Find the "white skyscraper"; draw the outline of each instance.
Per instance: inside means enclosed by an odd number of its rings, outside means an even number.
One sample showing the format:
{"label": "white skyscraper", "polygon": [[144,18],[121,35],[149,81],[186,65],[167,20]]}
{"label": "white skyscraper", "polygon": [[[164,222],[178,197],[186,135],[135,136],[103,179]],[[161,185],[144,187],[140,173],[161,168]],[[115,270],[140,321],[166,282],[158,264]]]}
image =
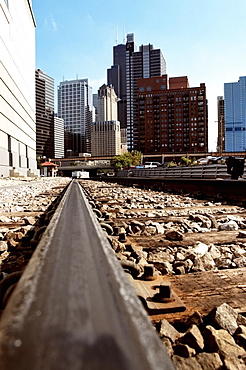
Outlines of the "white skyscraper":
{"label": "white skyscraper", "polygon": [[55,116],[54,119],[54,154],[55,158],[63,158],[64,156],[64,121],[62,118]]}
{"label": "white skyscraper", "polygon": [[117,96],[112,86],[108,86],[104,84],[100,88],[98,92],[98,121],[92,124],[91,138],[91,142],[92,156],[112,156],[121,154],[121,140],[120,123],[117,119]]}
{"label": "white skyscraper", "polygon": [[0,1],[0,176],[19,176],[17,175],[31,176],[34,174],[38,174],[36,160],[36,136],[35,113],[35,22],[33,13],[31,0],[6,1]]}
{"label": "white skyscraper", "polygon": [[75,80],[61,82],[58,88],[58,116],[64,119],[64,129],[72,134],[72,150],[78,153],[87,152],[91,153],[91,142],[90,138],[93,108],[92,99],[92,89],[89,85],[88,79],[79,79]]}
{"label": "white skyscraper", "polygon": [[114,121],[118,120],[117,113],[117,96],[112,86],[108,86],[104,84],[100,88],[98,92],[98,121]]}

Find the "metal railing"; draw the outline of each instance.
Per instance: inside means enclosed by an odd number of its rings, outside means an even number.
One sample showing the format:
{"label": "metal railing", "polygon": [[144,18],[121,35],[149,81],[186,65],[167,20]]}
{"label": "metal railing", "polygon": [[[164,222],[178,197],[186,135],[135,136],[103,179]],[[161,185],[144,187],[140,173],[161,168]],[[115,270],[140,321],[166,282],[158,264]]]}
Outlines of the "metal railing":
{"label": "metal railing", "polygon": [[[211,178],[232,178],[227,172],[227,165],[214,164],[216,165],[194,166],[179,166],[167,168],[158,167],[149,169],[138,169],[122,170],[117,173],[117,177],[137,177],[160,178]],[[245,175],[242,177],[245,178]]]}

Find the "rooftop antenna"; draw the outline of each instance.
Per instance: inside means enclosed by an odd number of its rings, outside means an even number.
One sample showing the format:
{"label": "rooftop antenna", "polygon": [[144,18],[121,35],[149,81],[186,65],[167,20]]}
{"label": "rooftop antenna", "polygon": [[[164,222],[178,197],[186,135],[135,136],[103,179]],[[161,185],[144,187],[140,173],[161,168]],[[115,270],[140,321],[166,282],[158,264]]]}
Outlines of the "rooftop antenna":
{"label": "rooftop antenna", "polygon": [[125,26],[125,22],[123,25],[123,44],[127,43],[126,42],[126,37]]}
{"label": "rooftop antenna", "polygon": [[76,79],[78,80],[78,72],[76,75]]}
{"label": "rooftop antenna", "polygon": [[116,42],[116,46],[118,43],[118,25],[116,25],[116,41],[115,39]]}

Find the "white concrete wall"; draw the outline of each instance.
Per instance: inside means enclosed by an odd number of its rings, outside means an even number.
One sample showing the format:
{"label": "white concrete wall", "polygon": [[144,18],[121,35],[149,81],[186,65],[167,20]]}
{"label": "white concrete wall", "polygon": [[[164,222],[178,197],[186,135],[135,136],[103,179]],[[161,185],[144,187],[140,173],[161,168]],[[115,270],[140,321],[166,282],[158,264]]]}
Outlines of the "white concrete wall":
{"label": "white concrete wall", "polygon": [[15,167],[15,173],[18,174],[26,175],[29,168],[34,172],[38,173],[36,169],[36,136],[35,113],[35,22],[32,11],[30,0],[9,0],[7,6],[5,0],[0,0],[0,176],[8,176],[11,168],[9,161],[9,152],[12,153],[13,162],[12,166]]}

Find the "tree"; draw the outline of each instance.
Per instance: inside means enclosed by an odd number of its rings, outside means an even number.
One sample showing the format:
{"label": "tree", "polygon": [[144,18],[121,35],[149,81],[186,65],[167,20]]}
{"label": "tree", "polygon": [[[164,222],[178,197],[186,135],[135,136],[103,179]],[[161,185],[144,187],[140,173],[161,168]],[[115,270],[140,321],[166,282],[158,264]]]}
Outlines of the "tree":
{"label": "tree", "polygon": [[183,156],[182,158],[181,156],[180,165],[185,166],[189,166],[191,164],[191,160],[188,158]]}
{"label": "tree", "polygon": [[140,164],[141,160],[141,152],[135,151],[131,152],[133,153],[127,152],[125,153],[114,157],[111,162],[112,165],[117,172],[123,168],[130,168],[131,166],[135,166]]}

